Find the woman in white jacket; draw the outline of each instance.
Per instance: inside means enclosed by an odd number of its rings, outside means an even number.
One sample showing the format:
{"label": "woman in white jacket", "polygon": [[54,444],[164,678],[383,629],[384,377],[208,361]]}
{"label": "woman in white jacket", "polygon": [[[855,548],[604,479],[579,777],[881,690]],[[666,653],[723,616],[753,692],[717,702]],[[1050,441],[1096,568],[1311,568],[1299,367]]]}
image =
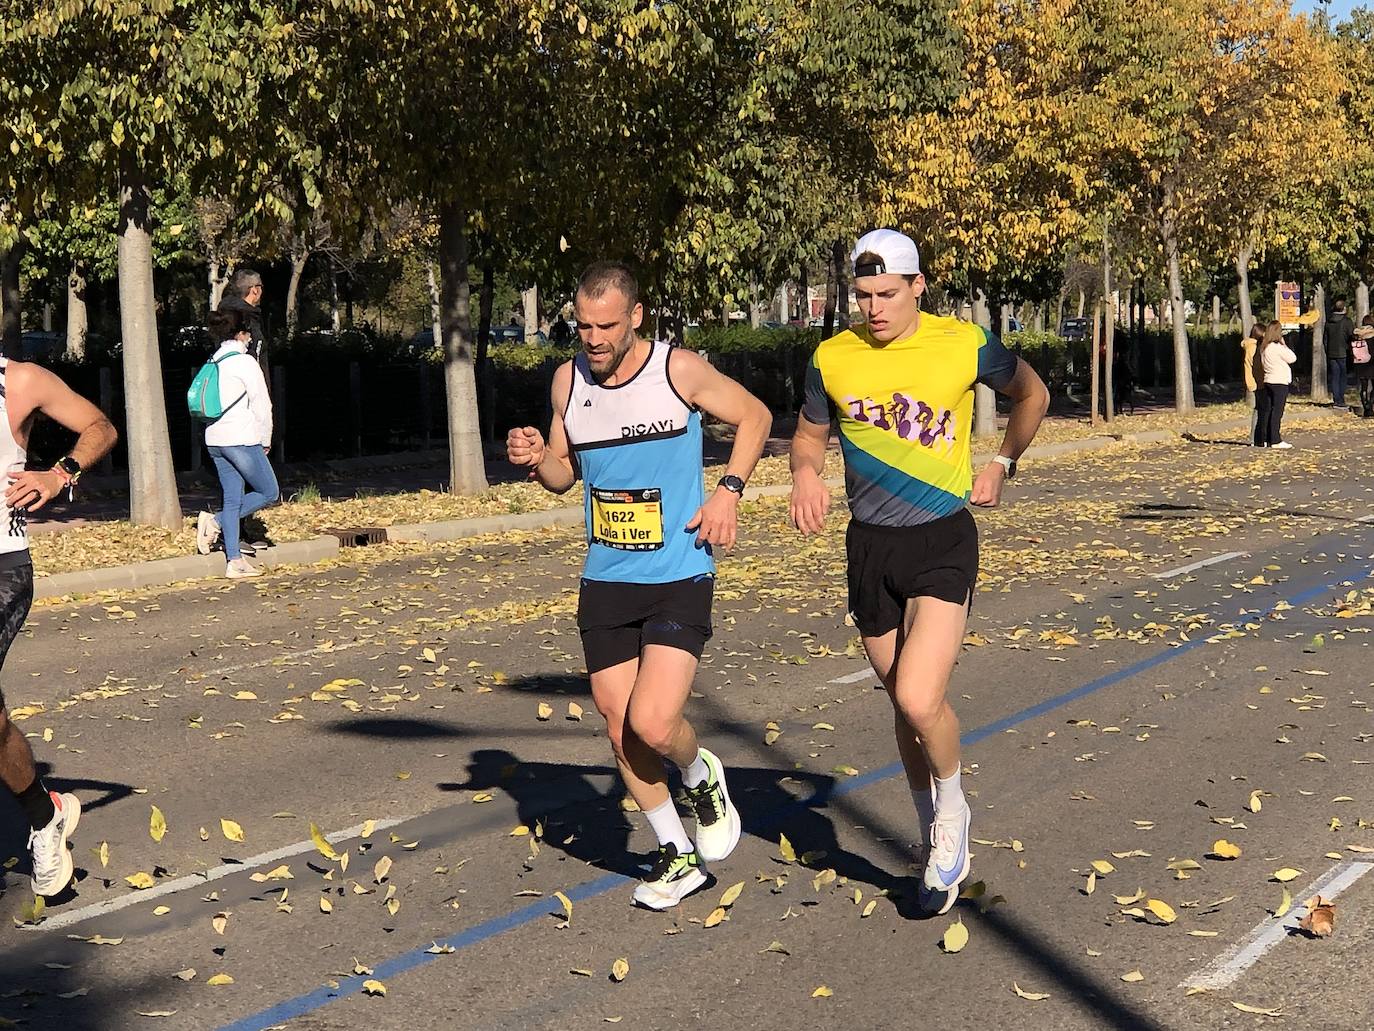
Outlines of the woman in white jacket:
{"label": "woman in white jacket", "polygon": [[216,538],[222,534],[227,562],[226,575],[231,578],[254,576],[262,573],[242,556],[240,541],[240,520],[279,499],[279,485],[268,458],[273,429],[271,400],[259,362],[249,351],[251,336],[241,311],[221,310],[209,314],[208,326],[213,339],[224,341],[211,359],[217,362],[222,416],[206,427],[205,440],[223,489],[223,507],[219,513],[200,512],[197,529],[198,551],[208,555]]}
{"label": "woman in white jacket", "polygon": [[1257,440],[1263,440],[1268,448],[1291,449],[1293,445],[1282,440],[1281,425],[1284,409],[1292,380],[1292,366],[1298,357],[1285,343],[1281,322],[1272,321],[1266,329],[1259,351],[1264,381],[1263,388],[1267,396],[1267,423],[1262,434],[1257,431]]}

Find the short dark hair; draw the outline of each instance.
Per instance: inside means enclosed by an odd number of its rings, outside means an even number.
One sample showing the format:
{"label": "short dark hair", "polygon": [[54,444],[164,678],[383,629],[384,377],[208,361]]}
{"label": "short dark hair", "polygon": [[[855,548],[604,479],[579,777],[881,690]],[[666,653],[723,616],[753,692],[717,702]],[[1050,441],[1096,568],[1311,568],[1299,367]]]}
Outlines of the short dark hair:
{"label": "short dark hair", "polygon": [[1342,312],[1346,310],[1346,302],[1344,298],[1337,298],[1334,306],[1336,311],[1340,311]]}
{"label": "short dark hair", "polygon": [[210,313],[207,320],[207,328],[213,342],[216,346],[225,341],[236,337],[239,333],[247,330],[246,320],[243,311],[233,308],[221,308]]}
{"label": "short dark hair", "polygon": [[597,261],[586,267],[579,280],[577,292],[593,300],[599,298],[612,288],[619,291],[626,297],[628,309],[632,309],[639,301],[639,285],[636,277],[630,267],[624,263],[615,261]]}
{"label": "short dark hair", "polygon": [[[882,257],[870,251],[865,251],[854,258],[853,265],[856,269],[862,266],[869,265],[886,266]],[[911,274],[902,274],[902,276],[909,284],[913,284],[917,275]]]}

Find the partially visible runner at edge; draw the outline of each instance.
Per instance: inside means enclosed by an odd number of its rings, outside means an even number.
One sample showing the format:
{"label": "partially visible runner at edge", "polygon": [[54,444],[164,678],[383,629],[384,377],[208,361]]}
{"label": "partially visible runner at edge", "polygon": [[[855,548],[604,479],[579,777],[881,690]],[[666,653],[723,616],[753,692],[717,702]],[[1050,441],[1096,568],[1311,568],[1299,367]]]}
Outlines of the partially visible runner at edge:
{"label": "partially visible runner at edge", "polygon": [[[703,747],[683,713],[703,649],[712,632],[714,548],[732,549],[736,541],[738,504],[768,436],[772,416],[759,400],[696,354],[640,337],[643,310],[634,274],[623,264],[599,261],[583,272],[574,303],[582,353],[556,370],[552,386],[553,420],[547,442],[533,426],[509,431],[507,457],[555,494],[569,490],[580,476],[584,480],[588,551],[581,580],[578,619],[594,703],[605,718],[616,761],[632,797],[646,816],[660,844],[656,860],[634,892],[633,901],[656,911],[671,908],[707,882],[702,864],[726,859],[740,840],[740,818],[728,792],[724,767],[717,756]],[[708,499],[703,488],[702,412],[737,428],[728,468]],[[689,838],[668,788],[664,759],[678,767],[696,822],[695,843]]]}
{"label": "partially visible runner at edge", "polygon": [[[876,230],[862,237],[852,254],[855,296],[866,323],[821,342],[808,368],[804,404],[791,448],[791,520],[804,535],[822,531],[831,498],[821,475],[832,419],[838,418],[851,520],[847,528],[848,604],[868,658],[893,702],[897,743],[919,817],[918,866],[924,866],[918,893],[922,908],[947,913],[969,871],[969,808],[962,789],[959,722],[947,699],[948,682],[961,650],[978,571],[978,530],[966,504],[994,507],[1048,408],[1048,391],[1031,367],[1009,352],[996,336],[975,325],[919,310],[925,286],[915,242],[894,230]],[[974,385],[980,382],[1009,397],[1013,403],[1000,453],[974,479],[970,468]]]}
{"label": "partially visible runner at edge", "polygon": [[[109,453],[117,438],[115,429],[98,408],[72,391],[57,376],[36,364],[0,359],[0,467],[9,472],[0,519],[0,665],[24,625],[33,600],[34,579],[27,534],[27,517],[63,490],[72,491],[83,472]],[[16,800],[28,820],[33,894],[37,896],[58,896],[73,878],[74,864],[66,843],[80,822],[80,803],[74,794],[50,791],[38,775],[32,750],[22,733],[10,720],[3,692],[0,688],[0,779]],[[27,444],[36,416],[41,412],[78,436],[73,449],[48,470],[26,470]]]}

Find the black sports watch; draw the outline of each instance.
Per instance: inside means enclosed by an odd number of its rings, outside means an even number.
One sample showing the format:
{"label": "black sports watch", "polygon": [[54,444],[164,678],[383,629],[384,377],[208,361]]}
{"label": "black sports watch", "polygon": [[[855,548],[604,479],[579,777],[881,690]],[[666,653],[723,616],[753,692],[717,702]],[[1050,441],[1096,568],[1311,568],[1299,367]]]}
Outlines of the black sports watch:
{"label": "black sports watch", "polygon": [[59,459],[55,464],[70,480],[73,484],[79,479],[82,474],[82,468],[79,462],[69,455]]}
{"label": "black sports watch", "polygon": [[724,475],[718,482],[718,486],[723,488],[742,497],[747,483],[740,477],[733,475]]}

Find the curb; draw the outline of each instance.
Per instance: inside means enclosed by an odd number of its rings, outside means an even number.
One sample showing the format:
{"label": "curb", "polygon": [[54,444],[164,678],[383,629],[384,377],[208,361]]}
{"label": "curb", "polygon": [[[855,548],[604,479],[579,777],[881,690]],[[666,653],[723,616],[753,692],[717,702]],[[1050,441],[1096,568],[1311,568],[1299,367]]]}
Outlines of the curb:
{"label": "curb", "polygon": [[[108,590],[163,586],[189,580],[223,577],[223,557],[198,555],[40,577],[35,581],[35,600]],[[582,524],[585,512],[581,506],[507,515],[423,523],[399,524],[387,527],[387,540],[404,543],[435,543],[456,541],[493,533],[534,531]],[[1248,422],[1241,418],[1180,429],[1114,434],[1105,429],[1101,436],[1029,448],[1022,459],[1047,458],[1108,448],[1120,443],[1135,444],[1161,443],[1199,436],[1248,429]],[[259,565],[311,564],[338,555],[339,543],[335,537],[317,537],[309,540],[285,543],[258,554]],[[748,489],[745,500],[790,495],[791,485],[773,485]],[[1285,421],[1307,421],[1329,413],[1301,408],[1286,413]],[[992,451],[973,455],[974,465],[992,461]],[[832,477],[824,481],[831,487],[843,486],[843,477]]]}
{"label": "curb", "polygon": [[[212,554],[207,556],[197,555],[39,577],[35,579],[34,598],[38,600],[117,589],[133,589],[167,585],[189,580],[223,577],[225,561],[222,555]],[[332,557],[339,552],[339,541],[333,537],[316,537],[308,540],[284,543],[259,552],[256,558],[257,564],[268,567],[290,564],[309,564]]]}

